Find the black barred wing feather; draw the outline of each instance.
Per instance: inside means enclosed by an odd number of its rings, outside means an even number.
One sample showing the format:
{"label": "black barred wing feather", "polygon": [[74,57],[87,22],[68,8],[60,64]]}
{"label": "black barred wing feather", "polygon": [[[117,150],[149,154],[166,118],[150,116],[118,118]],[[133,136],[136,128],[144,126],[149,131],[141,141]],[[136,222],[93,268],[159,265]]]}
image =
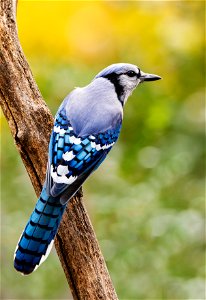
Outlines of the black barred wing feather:
{"label": "black barred wing feather", "polygon": [[46,187],[50,194],[54,197],[61,195],[64,203],[77,191],[84,181],[100,164],[103,161],[117,139],[119,135],[121,124],[119,124],[113,129],[94,135],[90,135],[82,137],[78,137],[75,133],[69,121],[65,115],[61,113],[57,115],[49,146],[49,161],[47,173]]}

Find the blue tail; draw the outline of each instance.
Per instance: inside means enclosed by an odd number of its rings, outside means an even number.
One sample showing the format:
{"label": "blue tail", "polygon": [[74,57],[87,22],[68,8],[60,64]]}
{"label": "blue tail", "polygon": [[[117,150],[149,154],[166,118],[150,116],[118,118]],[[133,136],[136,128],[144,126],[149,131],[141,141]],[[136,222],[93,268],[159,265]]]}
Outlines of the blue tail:
{"label": "blue tail", "polygon": [[17,246],[17,250],[15,251],[14,266],[16,270],[26,275],[34,271],[48,256],[53,244],[55,235],[56,235],[62,216],[66,206],[61,204],[59,197],[55,198],[47,195],[45,187],[42,191],[35,208],[31,216],[29,221],[25,228]]}

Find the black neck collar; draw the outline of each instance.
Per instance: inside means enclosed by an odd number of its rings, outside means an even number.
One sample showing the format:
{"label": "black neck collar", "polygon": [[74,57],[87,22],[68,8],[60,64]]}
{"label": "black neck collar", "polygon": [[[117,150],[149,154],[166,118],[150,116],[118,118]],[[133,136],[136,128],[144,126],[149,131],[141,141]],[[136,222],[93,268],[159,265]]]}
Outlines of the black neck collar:
{"label": "black neck collar", "polygon": [[122,105],[123,106],[122,96],[124,95],[124,90],[121,84],[120,83],[118,75],[116,73],[113,73],[109,74],[103,77],[104,78],[108,79],[113,85],[114,85],[115,89],[118,99]]}

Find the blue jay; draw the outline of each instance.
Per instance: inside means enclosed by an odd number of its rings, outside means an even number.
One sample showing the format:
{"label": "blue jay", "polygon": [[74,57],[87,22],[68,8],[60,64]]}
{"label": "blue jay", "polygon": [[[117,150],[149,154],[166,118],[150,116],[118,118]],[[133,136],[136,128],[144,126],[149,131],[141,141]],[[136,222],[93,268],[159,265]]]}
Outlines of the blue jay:
{"label": "blue jay", "polygon": [[17,245],[14,257],[14,265],[15,269],[25,275],[29,274],[38,268],[38,267],[48,256],[51,249],[65,208],[68,201],[77,191],[90,174],[99,167],[117,140],[120,132],[123,116],[123,108],[128,98],[136,87],[141,83],[145,81],[152,81],[162,79],[159,76],[142,72],[137,66],[130,64],[122,63],[118,63],[109,66],[98,73],[90,84],[82,88],[76,88],[65,98],[58,111],[55,117],[55,121],[50,140],[49,147],[47,171],[45,182],[42,191],[35,207]]}

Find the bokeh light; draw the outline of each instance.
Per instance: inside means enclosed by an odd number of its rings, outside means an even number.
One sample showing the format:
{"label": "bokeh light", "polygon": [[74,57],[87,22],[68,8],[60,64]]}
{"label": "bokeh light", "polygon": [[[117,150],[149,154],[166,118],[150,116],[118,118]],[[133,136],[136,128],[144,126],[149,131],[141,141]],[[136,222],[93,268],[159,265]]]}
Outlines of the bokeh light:
{"label": "bokeh light", "polygon": [[[19,0],[17,17],[19,36],[24,51],[41,92],[50,109],[54,115],[64,97],[76,86],[83,86],[89,83],[102,68],[114,62],[128,62],[136,64],[146,72],[155,73],[163,77],[161,81],[144,84],[135,91],[125,107],[124,122],[120,138],[104,163],[84,185],[84,199],[119,298],[123,300],[136,299],[205,299],[204,270],[204,185],[205,159],[204,124],[204,1],[23,1]],[[65,277],[54,249],[45,264],[30,276],[22,277],[13,268],[13,253],[20,234],[33,208],[36,198],[33,188],[12,140],[7,124],[2,114],[1,118],[2,140],[1,144],[2,152],[2,240],[2,299],[68,299],[69,292]]]}

